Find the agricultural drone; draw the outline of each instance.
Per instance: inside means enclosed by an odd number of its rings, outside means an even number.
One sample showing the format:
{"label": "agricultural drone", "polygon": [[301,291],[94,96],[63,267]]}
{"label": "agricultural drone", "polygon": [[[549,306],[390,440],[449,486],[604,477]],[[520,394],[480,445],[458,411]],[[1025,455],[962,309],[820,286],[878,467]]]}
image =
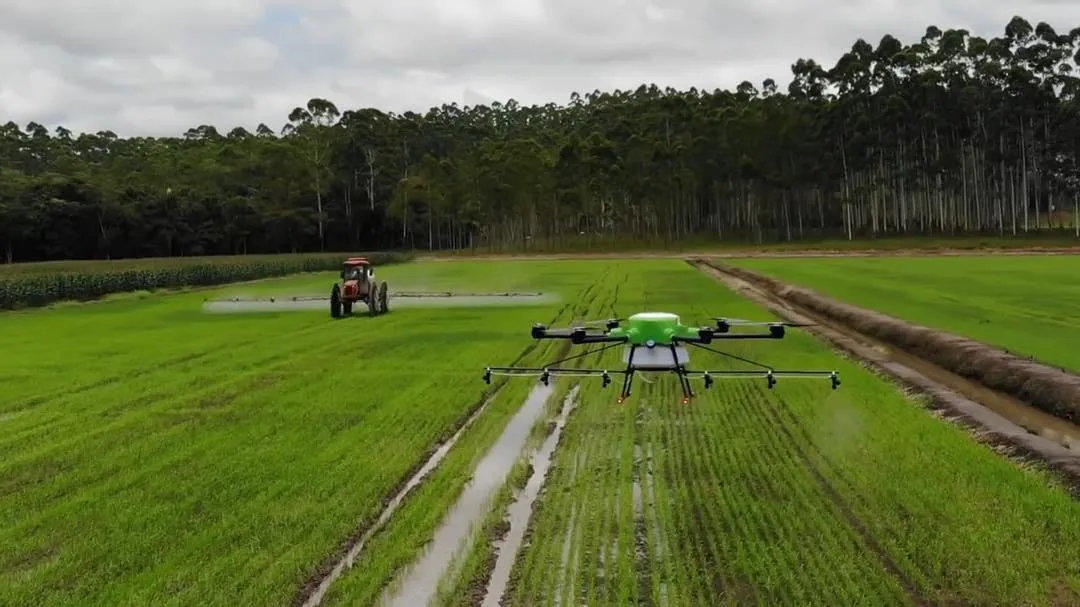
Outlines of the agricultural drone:
{"label": "agricultural drone", "polygon": [[[777,370],[755,361],[708,347],[713,341],[724,340],[781,339],[785,337],[785,327],[807,326],[802,324],[782,322],[760,322],[714,317],[715,327],[693,327],[682,324],[679,315],[663,312],[642,312],[629,317],[626,327],[621,326],[622,319],[578,323],[568,329],[551,329],[541,324],[534,325],[531,332],[532,339],[568,339],[573,345],[592,344],[607,344],[590,351],[551,362],[542,367],[485,367],[483,380],[490,385],[492,375],[537,376],[546,386],[553,375],[570,376],[600,376],[605,388],[610,384],[612,375],[624,375],[618,402],[622,402],[630,395],[633,378],[636,372],[670,372],[679,376],[685,405],[695,395],[690,384],[690,378],[702,378],[706,389],[711,387],[715,379],[764,378],[771,390],[779,377],[796,378],[829,378],[834,390],[841,384],[837,371],[791,370]],[[758,367],[762,370],[732,371],[688,370],[689,354],[684,345],[695,347]],[[627,367],[617,370],[568,368],[555,366],[567,361],[603,351],[621,345],[626,346],[623,361]],[[731,332],[735,326],[765,326],[768,332],[748,333]],[[605,325],[599,330],[597,324]]]}
{"label": "agricultural drone", "polygon": [[256,298],[246,298],[234,297],[216,300],[205,300],[217,303],[269,303],[273,307],[293,307],[295,303],[310,302],[328,302],[331,316],[335,318],[352,315],[355,304],[366,304],[370,316],[380,315],[389,311],[389,303],[391,299],[404,298],[422,299],[464,297],[535,297],[543,294],[537,293],[463,293],[441,292],[405,292],[391,293],[387,282],[375,283],[374,269],[370,261],[363,257],[351,257],[344,260],[339,276],[340,280],[332,285],[329,296],[307,296]]}

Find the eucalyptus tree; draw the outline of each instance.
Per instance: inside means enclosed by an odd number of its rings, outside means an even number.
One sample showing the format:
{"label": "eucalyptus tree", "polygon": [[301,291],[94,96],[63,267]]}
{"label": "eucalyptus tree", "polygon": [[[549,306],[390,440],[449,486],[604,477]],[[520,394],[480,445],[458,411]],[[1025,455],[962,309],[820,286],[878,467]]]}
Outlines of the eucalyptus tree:
{"label": "eucalyptus tree", "polygon": [[790,83],[783,89],[769,73],[726,90],[676,90],[648,82],[628,90],[569,92],[565,104],[524,105],[513,99],[488,105],[445,104],[422,112],[392,113],[373,108],[338,109],[332,101],[315,97],[291,112],[280,135],[263,123],[254,129],[200,124],[175,137],[121,138],[112,132],[78,133],[37,123],[0,125],[0,242],[6,260],[417,247],[434,249],[480,246],[523,248],[540,241],[559,246],[602,238],[666,241],[700,238],[758,241],[972,233],[1010,236],[1065,229],[1079,236],[1080,160],[1080,82],[1076,71],[1080,50],[1080,27],[1065,31],[1016,16],[994,38],[932,25],[917,40],[857,39],[831,66],[811,57],[792,61]]}

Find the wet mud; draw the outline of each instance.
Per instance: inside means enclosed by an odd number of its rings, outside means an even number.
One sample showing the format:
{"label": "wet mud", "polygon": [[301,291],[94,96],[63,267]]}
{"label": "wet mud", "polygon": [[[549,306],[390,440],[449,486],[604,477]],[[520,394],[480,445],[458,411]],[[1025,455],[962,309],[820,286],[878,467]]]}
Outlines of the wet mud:
{"label": "wet mud", "polygon": [[416,562],[407,567],[403,577],[395,581],[383,596],[382,604],[405,607],[422,607],[437,598],[440,582],[457,555],[466,553],[470,547],[471,533],[482,520],[495,494],[505,481],[518,458],[535,423],[542,415],[555,387],[537,384],[500,436],[476,467],[473,477],[438,528],[433,539]]}
{"label": "wet mud", "polygon": [[850,328],[866,337],[874,338],[962,377],[974,380],[987,387],[1029,404],[1073,424],[1080,422],[1080,376],[971,339],[916,325],[876,312],[834,300],[807,289],[794,287],[740,268],[723,267],[723,272],[755,284],[775,297]]}
{"label": "wet mud", "polygon": [[655,513],[655,506],[651,503],[654,498],[651,445],[645,437],[645,418],[649,410],[644,400],[636,413],[634,423],[634,444],[631,476],[632,486],[632,502],[634,526],[634,567],[637,577],[638,605],[653,605],[651,590],[653,576],[649,532],[651,526],[646,511],[646,501],[648,500],[649,510]]}
{"label": "wet mud", "polygon": [[320,581],[307,594],[301,604],[305,607],[313,607],[321,603],[330,587],[345,571],[353,566],[357,558],[371,537],[385,525],[400,506],[405,497],[423,481],[442,461],[464,433],[501,393],[501,388],[484,402],[447,441],[438,447],[424,464],[406,482],[387,505],[373,525],[368,528],[357,540],[350,545],[343,555]]}
{"label": "wet mud", "polygon": [[[930,397],[934,406],[944,410],[955,420],[976,430],[979,439],[1004,448],[1020,456],[1045,462],[1064,477],[1075,493],[1080,492],[1080,427],[1029,404],[1012,395],[996,390],[878,337],[864,333],[867,322],[849,324],[802,303],[806,299],[791,297],[791,288],[774,280],[700,260],[692,260],[692,265],[724,283],[738,293],[764,306],[779,317],[789,321],[816,324],[804,329],[876,368],[904,386]],[[874,319],[877,313],[867,312]]]}
{"label": "wet mud", "polygon": [[[556,607],[562,607],[562,598],[565,588],[574,587],[578,573],[578,553],[580,549],[580,531],[577,520],[581,498],[577,498],[571,508],[570,516],[565,529],[562,550],[560,554],[560,564],[558,577],[554,591],[553,602]],[[574,462],[570,469],[569,485],[574,487],[579,470],[583,469],[588,461],[588,450],[580,450],[575,453]]]}
{"label": "wet mud", "polygon": [[482,603],[483,607],[498,607],[508,585],[512,569],[525,537],[525,532],[532,514],[533,507],[543,487],[564,427],[569,416],[576,404],[579,386],[575,385],[566,397],[554,427],[532,459],[532,473],[524,489],[508,509],[509,530],[503,540],[496,545],[497,559]]}

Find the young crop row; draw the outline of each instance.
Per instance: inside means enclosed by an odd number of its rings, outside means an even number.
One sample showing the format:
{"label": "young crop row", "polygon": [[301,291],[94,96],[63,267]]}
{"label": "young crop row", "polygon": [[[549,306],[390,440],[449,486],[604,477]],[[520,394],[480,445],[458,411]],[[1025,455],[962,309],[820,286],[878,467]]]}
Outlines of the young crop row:
{"label": "young crop row", "polygon": [[[188,260],[133,260],[129,262],[75,262],[70,266],[53,264],[25,264],[34,270],[0,272],[0,309],[14,309],[20,307],[37,307],[64,300],[89,300],[116,293],[174,288],[210,286],[308,272],[335,270],[341,267],[345,254],[330,255],[321,254],[287,256],[208,258],[192,258]],[[406,260],[404,255],[393,253],[366,253],[367,257],[377,266]]]}
{"label": "young crop row", "polygon": [[[771,392],[763,383],[721,380],[686,406],[673,377],[655,376],[638,383],[633,397],[616,405],[614,385],[602,390],[598,382],[583,381],[579,408],[571,415],[544,491],[530,520],[529,543],[519,556],[505,600],[510,604],[940,604],[1057,604],[1080,600],[1080,507],[1042,471],[1022,469],[969,436],[968,432],[942,421],[852,361],[835,356],[810,337],[793,332],[782,342],[745,343],[722,349],[781,368],[838,369],[845,383],[834,393],[826,381],[781,380]],[[618,309],[650,308],[683,313],[685,320],[700,322],[712,315],[767,318],[764,313],[688,267],[657,261],[655,271],[634,276],[665,275],[663,285],[639,278],[622,288]],[[693,348],[691,368],[746,368]],[[602,366],[617,367],[620,353],[604,353]]]}
{"label": "young crop row", "polygon": [[815,290],[823,295],[920,325],[958,334],[1054,365],[1080,373],[1080,352],[1074,345],[1080,338],[1080,282],[1074,278],[1080,274],[1080,257],[1074,255],[995,257],[973,255],[964,257],[847,259],[738,259],[725,262],[795,285]]}
{"label": "young crop row", "polygon": [[[384,528],[371,539],[351,569],[332,587],[326,598],[325,605],[376,605],[390,584],[401,581],[401,575],[423,552],[426,543],[430,541],[473,476],[473,470],[498,438],[536,383],[535,379],[508,379],[500,395],[455,445],[438,467],[403,503]],[[591,264],[588,273],[588,282],[566,303],[565,310],[551,321],[557,326],[569,324],[575,319],[603,318],[610,315],[614,288],[626,275],[617,271],[617,263]],[[519,342],[522,347],[530,346],[530,353],[514,365],[532,366],[569,355],[562,341],[533,341],[528,337],[527,324],[523,322]],[[557,409],[560,403],[556,392],[546,405],[548,409]]]}
{"label": "young crop row", "polygon": [[[363,316],[334,322],[319,312],[208,316],[200,311],[202,294],[183,294],[0,317],[0,350],[21,352],[0,362],[0,511],[0,604],[140,604],[166,601],[191,605],[289,603],[344,541],[374,521],[395,488],[490,390],[480,379],[483,365],[515,360],[531,343],[527,330],[532,321],[546,321],[594,279],[593,274],[570,269],[543,287],[563,297],[557,306],[478,309],[400,309],[377,319]],[[498,266],[399,265],[386,269],[386,279],[408,289],[432,282],[426,271],[469,291],[487,289]],[[481,443],[467,443],[450,481],[434,486],[449,493]],[[545,266],[503,266],[521,281]],[[375,558],[393,564],[399,549],[391,545]],[[513,411],[509,393],[492,411]]]}

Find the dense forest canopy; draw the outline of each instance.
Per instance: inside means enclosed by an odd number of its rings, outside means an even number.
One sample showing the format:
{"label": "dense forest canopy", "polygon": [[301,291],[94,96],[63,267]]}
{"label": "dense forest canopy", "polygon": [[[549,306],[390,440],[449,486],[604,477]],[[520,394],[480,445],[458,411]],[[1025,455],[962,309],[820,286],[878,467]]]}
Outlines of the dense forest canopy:
{"label": "dense forest canopy", "polygon": [[400,248],[451,248],[569,242],[598,236],[657,241],[707,237],[758,241],[913,234],[1013,234],[1071,223],[1080,188],[1079,28],[1064,32],[1014,16],[999,38],[985,39],[961,29],[928,28],[921,39],[907,44],[887,34],[875,46],[861,38],[829,69],[808,58],[797,60],[786,93],[769,78],[758,85],[745,81],[733,91],[672,90],[646,84],[632,91],[573,93],[567,105],[522,106],[514,101],[467,107],[451,105],[398,115],[370,108],[340,111],[331,100],[313,99],[292,111],[278,133],[264,124],[253,132],[200,125],[175,138],[119,137],[110,131],[80,134],[35,123],[0,126],[0,255],[10,261]]}

